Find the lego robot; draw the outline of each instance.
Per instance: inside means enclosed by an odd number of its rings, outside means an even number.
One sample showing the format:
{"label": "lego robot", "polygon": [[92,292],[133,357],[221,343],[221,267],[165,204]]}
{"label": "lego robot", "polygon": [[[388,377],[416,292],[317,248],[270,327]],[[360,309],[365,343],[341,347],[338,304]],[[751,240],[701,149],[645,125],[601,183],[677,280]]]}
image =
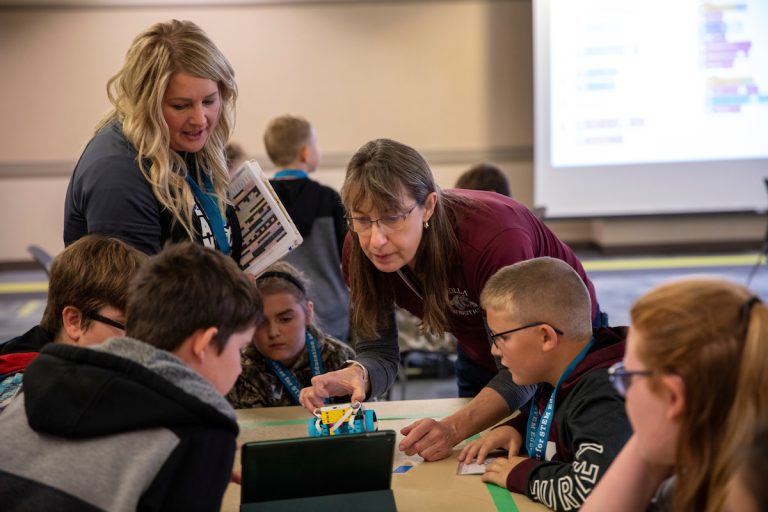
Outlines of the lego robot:
{"label": "lego robot", "polygon": [[372,432],[377,430],[377,421],[375,411],[363,407],[362,403],[358,402],[354,404],[331,405],[323,407],[314,411],[315,418],[308,421],[308,432],[311,437],[326,436],[332,436],[351,433]]}

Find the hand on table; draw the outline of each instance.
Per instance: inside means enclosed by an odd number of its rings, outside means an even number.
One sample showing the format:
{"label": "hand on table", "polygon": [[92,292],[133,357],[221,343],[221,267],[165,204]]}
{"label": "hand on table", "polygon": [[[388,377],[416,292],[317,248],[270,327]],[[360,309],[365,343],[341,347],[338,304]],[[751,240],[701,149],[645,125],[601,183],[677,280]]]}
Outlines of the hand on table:
{"label": "hand on table", "polygon": [[417,421],[403,428],[401,432],[405,437],[398,448],[408,455],[418,454],[427,461],[435,461],[443,459],[449,456],[458,441],[452,428],[444,423],[430,418],[425,418]]}
{"label": "hand on table", "polygon": [[518,431],[512,427],[504,425],[493,429],[479,439],[477,439],[466,444],[460,453],[458,459],[466,464],[471,463],[476,459],[476,464],[483,464],[488,454],[495,450],[502,449],[507,451],[509,456],[514,456],[518,454],[522,443],[522,438]]}
{"label": "hand on table", "polygon": [[513,468],[526,459],[525,457],[513,456],[508,458],[497,458],[488,464],[485,472],[481,478],[483,482],[492,483],[500,487],[505,488],[507,487],[507,479],[509,474]]}

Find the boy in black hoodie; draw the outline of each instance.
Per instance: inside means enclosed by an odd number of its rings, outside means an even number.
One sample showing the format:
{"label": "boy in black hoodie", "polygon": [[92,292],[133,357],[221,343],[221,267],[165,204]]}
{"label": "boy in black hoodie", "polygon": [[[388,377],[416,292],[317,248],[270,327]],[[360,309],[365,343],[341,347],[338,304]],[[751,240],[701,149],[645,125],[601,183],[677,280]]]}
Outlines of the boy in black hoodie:
{"label": "boy in black hoodie", "polygon": [[128,296],[126,335],[86,348],[57,343],[47,344],[25,372],[21,394],[0,415],[0,429],[5,439],[0,444],[0,505],[3,511],[51,510],[64,511],[170,511],[218,511],[232,472],[238,431],[235,413],[224,397],[240,374],[240,353],[251,341],[255,326],[261,319],[262,307],[256,288],[230,257],[192,242],[171,245],[145,263],[131,283]]}
{"label": "boy in black hoodie", "polygon": [[315,305],[315,314],[318,325],[325,332],[342,341],[347,341],[349,333],[348,291],[341,272],[341,254],[347,230],[345,211],[338,192],[308,177],[317,170],[320,160],[320,152],[315,129],[306,119],[289,115],[285,115],[274,119],[269,123],[264,136],[264,144],[269,157],[279,170],[270,182],[275,191],[303,238],[303,243],[285,256],[284,260],[301,270],[309,279],[311,286],[309,298]]}
{"label": "boy in black hoodie", "polygon": [[631,428],[625,413],[623,401],[608,380],[606,369],[624,356],[626,328],[603,328],[592,332],[590,299],[583,282],[570,266],[554,258],[536,258],[502,268],[489,279],[481,295],[481,304],[487,314],[487,322],[492,351],[510,371],[516,385],[540,384],[529,408],[465,447],[459,457],[461,461],[482,463],[491,450],[508,449],[508,458],[497,458],[488,465],[483,480],[522,493],[556,511],[577,510],[631,435]]}

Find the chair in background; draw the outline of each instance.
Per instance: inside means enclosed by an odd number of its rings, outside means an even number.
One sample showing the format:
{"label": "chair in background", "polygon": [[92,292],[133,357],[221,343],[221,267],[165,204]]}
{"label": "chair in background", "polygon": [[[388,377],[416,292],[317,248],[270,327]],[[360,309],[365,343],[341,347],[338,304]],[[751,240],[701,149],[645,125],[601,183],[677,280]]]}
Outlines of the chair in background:
{"label": "chair in background", "polygon": [[29,245],[26,250],[31,254],[33,258],[45,271],[48,276],[50,275],[50,270],[53,258],[49,253],[40,247],[36,245]]}
{"label": "chair in background", "polygon": [[[398,326],[398,340],[400,348],[400,363],[397,377],[401,387],[401,393],[400,400],[406,400],[407,386],[409,377],[432,378],[444,379],[454,375],[454,364],[456,357],[456,338],[448,332],[441,336],[434,336],[421,329],[420,320],[401,308],[396,308],[396,319]],[[391,390],[387,395],[387,400],[391,399]]]}

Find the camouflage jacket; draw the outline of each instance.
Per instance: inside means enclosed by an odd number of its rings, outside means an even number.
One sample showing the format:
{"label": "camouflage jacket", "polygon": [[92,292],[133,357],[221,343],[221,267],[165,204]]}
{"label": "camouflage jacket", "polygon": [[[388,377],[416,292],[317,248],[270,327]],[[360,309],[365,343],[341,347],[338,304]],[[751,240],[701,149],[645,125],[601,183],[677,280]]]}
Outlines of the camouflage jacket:
{"label": "camouflage jacket", "polygon": [[[242,354],[242,371],[233,388],[226,397],[235,409],[259,407],[288,406],[296,405],[291,394],[269,367],[264,358],[257,350],[254,344],[250,344]],[[355,358],[355,352],[350,346],[328,335],[319,335],[313,330],[318,340],[325,371],[329,372],[341,368],[346,360]],[[296,362],[290,369],[302,387],[306,387],[310,385],[313,376],[306,348],[301,354]]]}

